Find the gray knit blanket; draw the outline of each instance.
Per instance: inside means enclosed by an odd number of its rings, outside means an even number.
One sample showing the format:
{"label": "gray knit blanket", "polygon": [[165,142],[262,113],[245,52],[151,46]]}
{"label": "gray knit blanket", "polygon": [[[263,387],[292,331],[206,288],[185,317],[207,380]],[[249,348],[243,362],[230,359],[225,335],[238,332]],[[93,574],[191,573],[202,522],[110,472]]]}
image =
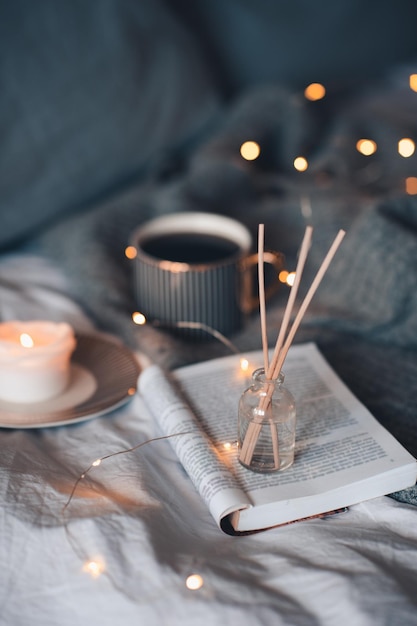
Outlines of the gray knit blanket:
{"label": "gray knit blanket", "polygon": [[[406,194],[404,180],[417,172],[415,157],[402,159],[396,151],[395,138],[417,131],[417,99],[392,86],[388,94],[380,93],[364,94],[335,113],[331,122],[316,119],[313,109],[293,95],[275,87],[250,92],[227,108],[192,145],[176,146],[171,153],[162,155],[153,170],[117,195],[51,228],[32,244],[37,250],[57,261],[69,278],[73,296],[101,329],[117,334],[132,348],[139,349],[168,369],[209,358],[229,354],[227,346],[215,340],[192,342],[160,327],[134,325],[131,315],[139,306],[133,295],[132,263],[123,254],[132,231],[145,220],[163,213],[194,210],[217,212],[242,220],[255,235],[259,223],[265,223],[266,247],[284,252],[288,270],[294,269],[299,247],[307,222],[314,227],[313,242],[300,292],[300,299],[340,227],[348,232],[298,331],[295,341],[315,341],[336,371],[373,414],[415,457],[417,448],[417,196]],[[229,338],[241,352],[262,347],[258,313],[248,316],[244,329]],[[267,304],[268,339],[274,346],[289,290],[284,286]],[[249,138],[261,145],[261,158],[247,163],[239,156],[239,145]],[[354,146],[361,133],[372,137],[380,148],[372,157],[360,155]],[[295,172],[292,159],[299,154],[308,155],[310,166],[306,172]],[[392,495],[397,499],[417,504],[416,487]]]}

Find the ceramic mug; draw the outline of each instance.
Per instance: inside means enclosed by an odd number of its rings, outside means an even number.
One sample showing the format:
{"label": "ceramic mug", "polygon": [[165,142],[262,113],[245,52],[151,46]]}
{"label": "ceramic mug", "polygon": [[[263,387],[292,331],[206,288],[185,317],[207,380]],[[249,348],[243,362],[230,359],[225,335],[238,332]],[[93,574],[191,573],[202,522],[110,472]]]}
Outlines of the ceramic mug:
{"label": "ceramic mug", "polygon": [[[252,238],[249,230],[237,220],[217,214],[198,212],[180,212],[159,217],[145,223],[135,230],[131,238],[131,244],[136,250],[134,265],[135,297],[137,305],[148,321],[175,329],[186,328],[192,336],[207,336],[206,327],[227,336],[241,329],[246,314],[260,304],[254,286],[254,267],[257,263],[257,254],[251,254]],[[276,275],[283,267],[283,257],[282,253],[265,251],[264,260],[276,269],[274,284],[266,290],[267,297],[279,285]]]}

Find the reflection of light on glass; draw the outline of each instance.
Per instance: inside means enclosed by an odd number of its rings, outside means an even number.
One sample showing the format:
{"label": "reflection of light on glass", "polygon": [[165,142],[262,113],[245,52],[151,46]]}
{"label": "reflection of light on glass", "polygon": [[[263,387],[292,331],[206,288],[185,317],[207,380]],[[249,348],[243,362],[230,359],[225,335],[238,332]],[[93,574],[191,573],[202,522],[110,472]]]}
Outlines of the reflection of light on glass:
{"label": "reflection of light on glass", "polygon": [[294,284],[295,278],[295,272],[290,272],[287,277],[286,282],[289,286],[292,286]]}
{"label": "reflection of light on glass", "polygon": [[146,318],[142,313],[138,312],[134,312],[132,315],[132,319],[134,323],[138,325],[142,325],[146,324]]}
{"label": "reflection of light on glass", "polygon": [[193,574],[189,576],[188,576],[186,580],[186,587],[191,590],[196,590],[200,589],[203,586],[204,582],[202,576],[201,576],[197,574]]}
{"label": "reflection of light on glass", "polygon": [[95,560],[91,560],[87,562],[86,562],[83,567],[83,571],[88,573],[94,578],[96,578],[102,574],[104,570],[104,564],[99,561]]}
{"label": "reflection of light on glass", "polygon": [[409,138],[402,138],[398,143],[398,152],[402,157],[406,158],[411,157],[415,150],[415,144],[413,140]]}
{"label": "reflection of light on glass", "polygon": [[259,144],[254,141],[246,141],[241,145],[240,149],[240,153],[242,157],[246,160],[254,160],[258,158],[260,154],[260,148]]}
{"label": "reflection of light on glass", "polygon": [[308,167],[308,163],[307,159],[301,156],[295,158],[293,164],[295,169],[298,171],[303,172],[301,171],[306,171]]}
{"label": "reflection of light on glass", "polygon": [[412,90],[417,92],[417,74],[411,74],[409,77],[409,85]]}
{"label": "reflection of light on glass", "polygon": [[246,358],[242,357],[240,360],[240,367],[242,371],[247,371],[249,367],[249,362]]}
{"label": "reflection of light on glass", "polygon": [[312,83],[305,88],[304,94],[305,98],[311,101],[316,101],[325,97],[326,91],[325,87],[319,83]]}
{"label": "reflection of light on glass", "polygon": [[356,144],[356,149],[362,154],[366,156],[369,156],[375,153],[377,149],[377,144],[373,140],[367,139],[360,139]]}
{"label": "reflection of light on glass", "polygon": [[416,195],[417,193],[417,177],[407,177],[405,180],[405,189],[407,194],[412,195]]}
{"label": "reflection of light on glass", "polygon": [[34,346],[34,342],[31,336],[27,333],[22,333],[20,336],[20,343],[23,347],[27,348],[31,348]]}
{"label": "reflection of light on glass", "polygon": [[127,246],[125,249],[125,256],[130,259],[134,259],[137,255],[137,249],[133,246]]}

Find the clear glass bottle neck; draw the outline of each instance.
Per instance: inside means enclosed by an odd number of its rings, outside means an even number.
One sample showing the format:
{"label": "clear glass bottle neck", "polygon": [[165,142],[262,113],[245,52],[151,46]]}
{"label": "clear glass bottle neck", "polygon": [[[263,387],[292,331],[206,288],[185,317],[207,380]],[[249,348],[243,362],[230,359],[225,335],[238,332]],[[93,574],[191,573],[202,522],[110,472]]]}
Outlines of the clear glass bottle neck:
{"label": "clear glass bottle neck", "polygon": [[267,384],[273,384],[279,386],[283,384],[285,376],[283,372],[281,371],[276,379],[266,379],[265,368],[258,368],[253,372],[252,377],[254,382],[258,383]]}

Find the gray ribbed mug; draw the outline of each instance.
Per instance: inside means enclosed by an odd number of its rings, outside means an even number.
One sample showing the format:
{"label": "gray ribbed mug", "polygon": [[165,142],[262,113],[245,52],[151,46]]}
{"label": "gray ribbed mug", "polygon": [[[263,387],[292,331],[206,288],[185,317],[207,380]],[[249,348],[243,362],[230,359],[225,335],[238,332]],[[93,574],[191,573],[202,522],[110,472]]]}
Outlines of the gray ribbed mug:
{"label": "gray ribbed mug", "polygon": [[[136,304],[149,322],[175,329],[189,329],[185,333],[195,337],[207,336],[206,327],[227,336],[241,328],[245,315],[258,304],[253,285],[253,267],[257,262],[257,254],[251,254],[252,238],[248,229],[237,220],[217,214],[198,212],[180,212],[159,217],[145,223],[135,230],[131,238],[131,244],[137,250],[134,262],[134,273]],[[281,253],[265,252],[264,259],[279,271],[284,264]]]}

